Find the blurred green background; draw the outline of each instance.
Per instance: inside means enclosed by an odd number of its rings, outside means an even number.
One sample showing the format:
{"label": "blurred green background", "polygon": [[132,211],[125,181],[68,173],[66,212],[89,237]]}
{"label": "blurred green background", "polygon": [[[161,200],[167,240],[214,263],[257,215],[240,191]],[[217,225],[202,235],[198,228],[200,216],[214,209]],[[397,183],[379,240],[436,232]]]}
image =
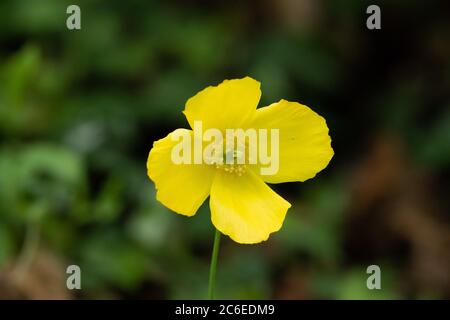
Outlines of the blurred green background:
{"label": "blurred green background", "polygon": [[[450,220],[449,212],[450,116],[450,7],[448,1],[277,0],[255,1],[76,1],[81,8],[81,31],[68,31],[66,8],[75,1],[59,0],[1,0],[0,5],[0,298],[55,299],[130,299],[205,298],[213,232],[207,203],[192,219],[173,214],[155,200],[154,184],[146,177],[146,159],[153,142],[177,128],[189,125],[181,112],[185,101],[203,88],[229,78],[251,76],[262,82],[262,107],[283,98],[307,104],[327,119],[336,155],[325,170],[311,181],[272,186],[292,204],[282,229],[262,245],[239,245],[224,237],[219,258],[217,298],[334,299],[425,299],[450,297]],[[82,290],[66,290],[66,266],[77,263],[82,269]],[[382,291],[366,289],[366,268],[373,263],[381,267]],[[366,26],[368,4],[379,4],[382,15],[382,30],[369,31]]]}

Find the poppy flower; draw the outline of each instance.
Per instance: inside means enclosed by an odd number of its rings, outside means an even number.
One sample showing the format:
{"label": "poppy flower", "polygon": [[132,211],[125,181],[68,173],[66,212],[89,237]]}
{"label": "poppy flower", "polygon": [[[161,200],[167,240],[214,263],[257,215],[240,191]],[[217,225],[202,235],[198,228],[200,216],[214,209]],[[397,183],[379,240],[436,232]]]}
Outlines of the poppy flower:
{"label": "poppy flower", "polygon": [[[230,164],[214,161],[198,163],[174,163],[172,156],[173,148],[179,143],[175,137],[182,135],[192,137],[191,144],[195,141],[194,130],[178,129],[154,143],[148,157],[147,166],[148,177],[155,183],[157,200],[176,213],[187,216],[193,216],[205,200],[209,197],[211,220],[216,229],[238,243],[253,244],[267,240],[270,234],[281,229],[287,210],[292,206],[265,183],[302,182],[313,177],[327,166],[334,154],[328,129],[325,119],[306,106],[299,103],[282,100],[265,107],[257,108],[261,96],[260,83],[249,77],[241,79],[226,80],[217,86],[210,86],[201,91],[187,101],[184,113],[192,129],[198,121],[204,129],[216,129],[223,133],[228,129],[276,129],[278,133],[278,170],[272,174],[261,174],[263,165],[257,161],[250,164]],[[230,153],[234,156],[240,152],[236,149],[227,150],[225,145],[225,153]]]}

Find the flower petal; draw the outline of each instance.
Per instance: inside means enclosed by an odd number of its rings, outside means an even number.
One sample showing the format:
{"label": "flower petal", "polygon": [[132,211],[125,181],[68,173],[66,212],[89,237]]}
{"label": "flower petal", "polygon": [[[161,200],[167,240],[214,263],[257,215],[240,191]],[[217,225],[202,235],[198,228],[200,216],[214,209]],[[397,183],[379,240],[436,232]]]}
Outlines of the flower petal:
{"label": "flower petal", "polygon": [[150,179],[154,181],[157,191],[156,199],[170,209],[182,215],[191,216],[195,214],[197,210],[209,195],[210,190],[215,170],[210,166],[202,164],[176,164],[172,161],[171,156],[172,149],[178,142],[172,140],[172,135],[181,133],[186,134],[193,135],[192,130],[182,129],[177,129],[164,138],[154,142],[147,161],[147,172]]}
{"label": "flower petal", "polygon": [[281,227],[290,204],[271,189],[253,172],[250,169],[247,173],[241,176],[218,171],[214,179],[212,186],[210,200],[211,217],[213,225],[221,232],[227,235],[236,242],[246,244],[252,244],[267,240],[270,233],[278,231]]}
{"label": "flower petal", "polygon": [[[334,152],[331,146],[331,139],[328,134],[329,130],[326,123],[325,119],[313,111],[308,107],[299,103],[281,100],[277,103],[274,103],[269,106],[258,109],[253,123],[251,127],[256,128],[279,129],[279,168],[278,172],[272,175],[261,175],[264,181],[271,183],[277,183],[297,181],[304,181],[313,177],[319,172],[326,167],[333,156]],[[269,141],[270,148],[270,133],[268,133]]]}
{"label": "flower petal", "polygon": [[257,106],[261,95],[260,84],[259,82],[249,77],[241,79],[226,80],[217,86],[210,86],[201,91],[187,101],[185,108],[184,113],[191,127],[194,128],[194,121],[202,121],[203,128],[215,128],[219,129],[236,128],[242,127],[251,120],[254,115]]}

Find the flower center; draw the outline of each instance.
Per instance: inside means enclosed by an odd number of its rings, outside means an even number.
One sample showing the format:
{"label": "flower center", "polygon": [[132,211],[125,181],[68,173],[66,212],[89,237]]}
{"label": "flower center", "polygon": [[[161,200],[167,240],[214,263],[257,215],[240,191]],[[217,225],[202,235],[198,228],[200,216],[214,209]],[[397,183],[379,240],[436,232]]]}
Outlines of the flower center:
{"label": "flower center", "polygon": [[235,146],[231,144],[226,144],[225,149],[222,143],[218,145],[215,153],[211,154],[207,159],[206,163],[213,165],[218,169],[222,170],[227,173],[234,174],[239,176],[243,175],[246,171],[247,167],[245,160],[245,145],[239,145]]}

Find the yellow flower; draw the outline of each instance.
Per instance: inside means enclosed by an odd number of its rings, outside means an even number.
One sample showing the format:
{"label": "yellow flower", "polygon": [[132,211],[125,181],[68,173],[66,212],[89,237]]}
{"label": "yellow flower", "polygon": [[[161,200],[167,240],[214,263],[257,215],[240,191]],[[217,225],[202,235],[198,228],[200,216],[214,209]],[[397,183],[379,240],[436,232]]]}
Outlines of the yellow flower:
{"label": "yellow flower", "polygon": [[334,154],[325,119],[306,106],[296,102],[281,100],[266,107],[256,109],[261,96],[260,83],[248,76],[242,79],[226,80],[219,85],[208,87],[189,99],[183,111],[192,129],[196,121],[201,121],[203,129],[216,128],[222,131],[232,128],[279,129],[279,168],[275,174],[263,175],[260,171],[261,164],[245,165],[212,163],[190,164],[185,163],[175,164],[171,157],[173,147],[179,143],[173,137],[183,134],[194,137],[193,130],[177,129],[164,138],[154,142],[147,161],[147,170],[149,178],[155,182],[158,201],[177,213],[187,216],[193,216],[204,201],[209,197],[212,224],[222,233],[239,243],[252,244],[267,240],[270,234],[280,229],[290,204],[265,184],[298,181],[302,182],[313,177],[320,171],[326,167]]}

